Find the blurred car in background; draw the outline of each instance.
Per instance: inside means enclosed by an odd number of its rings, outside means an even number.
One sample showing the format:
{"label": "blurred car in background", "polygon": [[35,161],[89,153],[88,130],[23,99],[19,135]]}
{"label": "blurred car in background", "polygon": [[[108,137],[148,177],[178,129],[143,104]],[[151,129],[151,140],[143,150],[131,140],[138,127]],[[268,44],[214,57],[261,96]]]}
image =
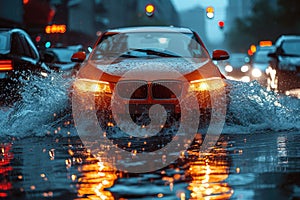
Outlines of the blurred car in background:
{"label": "blurred car in background", "polygon": [[223,72],[226,77],[226,78],[239,81],[248,82],[250,81],[250,73],[249,75],[250,69],[250,63],[249,65],[250,60],[249,56],[247,54],[241,53],[231,53],[230,56],[229,60],[224,62],[224,63],[219,67],[224,69],[220,70]]}
{"label": "blurred car in background", "polygon": [[[193,93],[195,92],[198,99],[199,109],[203,114],[210,111],[211,105],[210,93],[216,91],[218,95],[223,95],[220,91],[226,88],[225,78],[220,72],[218,68],[212,61],[207,50],[199,36],[194,32],[187,28],[150,26],[148,27],[132,27],[115,29],[104,32],[100,35],[89,58],[81,68],[74,83],[73,95],[78,96],[81,100],[86,93],[92,93],[95,97],[96,109],[101,112],[104,118],[101,122],[106,121],[111,115],[111,102],[117,102],[118,110],[119,114],[126,113],[126,105],[128,105],[130,114],[134,122],[145,125],[149,118],[149,110],[152,105],[159,104],[166,108],[169,118],[179,120],[181,111],[178,98],[183,94],[184,85],[188,84],[189,91]],[[223,60],[228,59],[229,55],[225,50],[215,50],[212,56],[214,60]],[[85,55],[78,52],[73,55],[72,60],[81,62],[85,60]],[[171,72],[167,65],[177,72],[176,76]],[[101,123],[105,127],[113,122]],[[180,77],[184,77],[187,82],[186,84]],[[112,101],[113,97],[118,99],[118,101]],[[124,77],[128,73],[130,77]],[[96,75],[102,74],[100,78]]]}
{"label": "blurred car in background", "polygon": [[59,71],[68,71],[74,69],[78,64],[71,61],[71,58],[74,53],[80,51],[82,51],[82,45],[76,45],[76,46],[56,47],[51,48],[47,48],[41,51],[41,53],[43,60],[49,67],[49,68],[58,72]]}
{"label": "blurred car in background", "polygon": [[27,33],[23,30],[16,28],[1,28],[0,31],[0,81],[1,97],[5,97],[10,96],[13,98],[18,96],[18,89],[21,83],[19,78],[29,79],[31,75],[37,74],[38,75],[47,76],[47,73],[51,70],[42,62],[38,51],[36,47]]}
{"label": "blurred car in background", "polygon": [[266,71],[270,64],[269,63],[271,58],[267,55],[270,53],[274,52],[275,48],[275,47],[271,45],[272,46],[258,46],[256,51],[251,58],[250,67],[251,65],[250,73],[250,77],[251,81],[254,80],[258,81],[262,86],[267,87],[267,76]]}
{"label": "blurred car in background", "polygon": [[272,58],[270,62],[270,66],[267,70],[267,73],[269,81],[268,86],[270,90],[278,91],[278,92],[287,94],[291,92],[300,88],[300,35],[281,35],[277,40],[275,44],[275,48],[276,48],[274,53],[270,53],[269,56]]}

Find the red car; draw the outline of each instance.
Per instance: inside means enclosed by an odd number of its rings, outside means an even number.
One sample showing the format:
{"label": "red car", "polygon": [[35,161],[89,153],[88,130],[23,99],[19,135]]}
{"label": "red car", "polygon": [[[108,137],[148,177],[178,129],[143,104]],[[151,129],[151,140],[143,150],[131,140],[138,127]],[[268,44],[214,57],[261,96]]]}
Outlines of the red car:
{"label": "red car", "polygon": [[[109,30],[102,33],[95,44],[92,51],[87,60],[84,52],[78,52],[72,55],[72,61],[83,62],[73,87],[73,91],[76,96],[83,99],[85,95],[92,94],[95,100],[95,109],[103,127],[111,127],[123,120],[122,115],[129,114],[132,120],[137,124],[141,126],[146,126],[152,121],[156,121],[150,115],[155,116],[155,113],[160,113],[161,109],[164,109],[167,118],[165,126],[181,119],[185,113],[200,112],[201,116],[211,112],[217,101],[222,101],[225,93],[226,82],[224,77],[212,60],[223,60],[229,58],[229,54],[223,50],[214,50],[211,58],[206,48],[197,33],[187,28],[171,27],[149,26],[145,27],[132,27]],[[92,105],[85,105],[88,107]]]}

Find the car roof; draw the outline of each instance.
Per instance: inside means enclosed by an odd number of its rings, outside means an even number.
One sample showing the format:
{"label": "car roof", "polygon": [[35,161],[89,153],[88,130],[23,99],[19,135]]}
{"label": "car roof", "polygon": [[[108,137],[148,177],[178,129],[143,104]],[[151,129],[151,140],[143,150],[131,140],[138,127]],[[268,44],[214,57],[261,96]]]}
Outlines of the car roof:
{"label": "car roof", "polygon": [[282,41],[287,40],[300,40],[300,35],[282,35],[277,39],[276,44],[276,46],[280,45]]}
{"label": "car roof", "polygon": [[112,29],[107,30],[106,32],[117,33],[138,32],[171,32],[188,33],[193,33],[191,29],[182,27],[164,26],[141,26],[137,27],[124,27],[120,28]]}
{"label": "car roof", "polygon": [[0,28],[0,32],[21,32],[26,33],[23,29],[17,28]]}

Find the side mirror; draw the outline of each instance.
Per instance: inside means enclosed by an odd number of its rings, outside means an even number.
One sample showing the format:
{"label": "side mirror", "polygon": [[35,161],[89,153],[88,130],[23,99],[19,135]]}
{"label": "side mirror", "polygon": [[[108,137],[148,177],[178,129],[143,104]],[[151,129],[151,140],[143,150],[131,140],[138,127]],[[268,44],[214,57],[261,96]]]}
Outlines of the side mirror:
{"label": "side mirror", "polygon": [[71,61],[74,62],[83,62],[86,58],[86,53],[84,51],[80,51],[75,53],[74,53],[71,58]]}
{"label": "side mirror", "polygon": [[224,50],[215,50],[213,51],[212,60],[217,60],[215,61],[221,60],[225,60],[230,58],[228,57],[230,57],[228,52]]}
{"label": "side mirror", "polygon": [[272,58],[276,58],[277,56],[277,54],[273,52],[274,53],[268,53],[267,56]]}

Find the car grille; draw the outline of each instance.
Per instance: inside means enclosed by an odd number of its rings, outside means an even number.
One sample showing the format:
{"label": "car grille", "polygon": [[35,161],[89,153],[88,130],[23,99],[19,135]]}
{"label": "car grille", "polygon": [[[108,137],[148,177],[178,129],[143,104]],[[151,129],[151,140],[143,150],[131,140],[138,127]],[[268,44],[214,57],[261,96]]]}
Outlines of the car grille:
{"label": "car grille", "polygon": [[182,83],[181,81],[171,80],[163,80],[161,81],[154,81],[150,83],[148,83],[145,81],[119,81],[116,86],[116,90],[119,96],[123,98],[130,99],[147,99],[149,96],[149,90],[153,99],[175,99],[181,95],[182,89]]}
{"label": "car grille", "polygon": [[151,91],[153,99],[175,99],[175,98],[180,96],[181,95],[182,87],[182,83],[179,81],[154,81],[151,85]]}
{"label": "car grille", "polygon": [[146,81],[119,81],[116,86],[118,95],[123,98],[130,99],[146,99],[148,96],[148,86]]}

